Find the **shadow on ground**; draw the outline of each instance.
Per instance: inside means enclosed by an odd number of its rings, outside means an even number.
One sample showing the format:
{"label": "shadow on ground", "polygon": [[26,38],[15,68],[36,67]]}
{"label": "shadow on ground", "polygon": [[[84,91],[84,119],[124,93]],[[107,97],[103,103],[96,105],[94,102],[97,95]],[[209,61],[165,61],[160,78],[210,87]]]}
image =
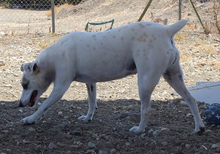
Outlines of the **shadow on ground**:
{"label": "shadow on ground", "polygon": [[[1,113],[0,120],[0,153],[87,153],[118,153],[122,154],[135,153],[207,153],[220,152],[219,139],[219,127],[213,126],[206,126],[207,131],[203,135],[199,136],[192,133],[194,128],[194,122],[189,107],[178,99],[166,102],[162,101],[152,101],[152,107],[149,118],[148,125],[145,132],[139,135],[129,132],[129,129],[135,125],[138,125],[140,117],[140,101],[131,99],[128,100],[122,99],[121,100],[107,101],[98,100],[98,108],[95,113],[93,121],[85,123],[77,120],[78,117],[87,113],[88,105],[87,100],[77,101],[71,101],[61,100],[53,106],[49,110],[37,123],[27,126],[23,126],[20,122],[21,119],[32,114],[36,111],[40,104],[36,104],[33,108],[28,107],[18,108],[18,101],[10,102],[0,101],[0,109]],[[207,105],[203,103],[198,103],[201,114],[202,115]],[[40,99],[41,102],[46,99]]]}

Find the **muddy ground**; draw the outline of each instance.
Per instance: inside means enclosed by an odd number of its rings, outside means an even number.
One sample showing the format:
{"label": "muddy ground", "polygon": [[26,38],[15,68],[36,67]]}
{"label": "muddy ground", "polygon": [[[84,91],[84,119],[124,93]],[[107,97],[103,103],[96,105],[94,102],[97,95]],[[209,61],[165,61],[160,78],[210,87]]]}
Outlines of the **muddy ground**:
{"label": "muddy ground", "polygon": [[[23,154],[36,153],[40,154],[53,153],[59,153],[118,154],[139,153],[137,154],[151,153],[156,154],[185,153],[189,154],[194,153],[206,154],[220,153],[220,126],[206,125],[206,132],[202,135],[197,135],[193,133],[194,127],[194,123],[192,115],[189,108],[186,104],[180,97],[171,95],[171,88],[162,78],[152,94],[152,107],[145,132],[139,135],[129,132],[130,128],[138,124],[140,119],[140,103],[138,95],[137,80],[137,76],[133,75],[123,79],[97,84],[97,98],[98,108],[95,113],[93,121],[86,123],[77,120],[78,117],[86,114],[88,108],[86,87],[83,83],[73,82],[68,90],[61,100],[57,103],[36,123],[32,125],[24,126],[20,123],[21,119],[34,113],[37,109],[49,95],[52,89],[52,85],[42,96],[36,106],[32,107],[19,108],[18,105],[22,90],[20,84],[21,74],[20,67],[22,63],[26,62],[33,61],[42,50],[55,42],[65,34],[50,35],[42,33],[37,33],[32,35],[11,36],[7,35],[1,36],[0,51],[0,154],[9,154],[19,153]],[[187,26],[180,32],[175,37],[177,47],[181,53],[181,65],[185,75],[184,78],[187,86],[191,86],[200,81],[219,81],[220,71],[219,53],[220,51],[220,38],[219,33],[213,32],[207,35],[203,31],[198,25],[196,18],[192,18]],[[123,7],[129,8],[129,1],[119,1],[125,5],[114,4],[114,0],[105,0],[95,11],[102,13],[101,6],[118,6],[118,11],[124,20],[116,22],[116,27],[128,23],[129,10],[120,12]],[[205,3],[196,3],[202,10],[208,11],[203,13],[201,18],[206,18],[213,3],[209,2]],[[198,101],[201,116],[204,120],[204,110],[209,105]],[[83,8],[88,12],[91,0],[84,3],[78,7]],[[190,12],[185,11],[183,15],[191,17]],[[172,9],[164,10],[165,13],[172,13]],[[134,10],[139,5],[135,5],[130,9]],[[167,20],[170,21],[174,20],[174,17]],[[170,6],[177,8],[173,3]],[[96,0],[93,4],[99,4]],[[184,3],[185,7],[189,3]],[[109,14],[113,11],[109,9]],[[164,20],[164,15],[160,17]]]}

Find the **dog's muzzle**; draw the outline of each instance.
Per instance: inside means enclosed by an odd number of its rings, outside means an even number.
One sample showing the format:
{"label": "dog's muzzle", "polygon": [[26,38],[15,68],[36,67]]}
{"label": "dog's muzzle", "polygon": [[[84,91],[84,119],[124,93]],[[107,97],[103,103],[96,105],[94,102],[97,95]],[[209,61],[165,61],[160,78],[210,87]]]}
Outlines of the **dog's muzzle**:
{"label": "dog's muzzle", "polygon": [[24,105],[22,101],[20,99],[19,107],[25,107],[27,105],[31,107],[34,106],[38,92],[37,90],[34,90],[32,93],[28,104]]}

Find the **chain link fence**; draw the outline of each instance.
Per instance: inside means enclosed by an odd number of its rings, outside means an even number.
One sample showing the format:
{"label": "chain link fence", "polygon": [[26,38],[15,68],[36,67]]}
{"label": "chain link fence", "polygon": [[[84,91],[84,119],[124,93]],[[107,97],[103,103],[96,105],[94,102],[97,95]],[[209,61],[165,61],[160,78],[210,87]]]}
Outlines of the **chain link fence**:
{"label": "chain link fence", "polygon": [[[18,35],[49,33],[53,32],[52,19],[52,10],[54,10],[55,33],[66,33],[77,30],[83,31],[87,22],[101,22],[115,19],[114,27],[120,26],[128,23],[137,21],[149,0],[139,0],[135,1],[129,0],[101,0],[103,1],[95,0],[54,0],[54,8],[51,7],[51,0],[0,0],[0,33],[6,35],[13,35],[20,34]],[[164,24],[169,24],[179,20],[179,1],[175,0],[153,0],[147,12],[142,20],[147,21],[160,22]],[[220,0],[192,0],[193,3],[200,16],[203,23],[208,28],[210,32],[218,32],[218,27],[220,23]],[[200,29],[201,27],[193,8],[188,0],[181,0],[181,15],[184,19],[188,18],[192,19],[190,22]]]}

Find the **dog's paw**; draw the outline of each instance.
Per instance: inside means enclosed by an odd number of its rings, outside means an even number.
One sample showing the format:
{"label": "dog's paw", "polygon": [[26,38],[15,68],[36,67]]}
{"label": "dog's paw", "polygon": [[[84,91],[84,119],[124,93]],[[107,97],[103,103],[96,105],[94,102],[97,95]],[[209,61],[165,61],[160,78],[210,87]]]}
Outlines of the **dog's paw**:
{"label": "dog's paw", "polygon": [[28,116],[30,117],[23,118],[21,121],[22,124],[25,125],[30,125],[35,123],[35,120],[33,120],[32,116]]}
{"label": "dog's paw", "polygon": [[81,116],[77,119],[84,122],[92,121],[92,117],[87,116],[83,115],[84,116]]}
{"label": "dog's paw", "polygon": [[128,131],[133,132],[135,133],[138,134],[145,132],[145,129],[140,129],[140,127],[139,126],[135,126],[133,127]]}
{"label": "dog's paw", "polygon": [[205,127],[201,127],[200,126],[199,131],[195,131],[196,134],[198,135],[202,135],[205,131]]}

